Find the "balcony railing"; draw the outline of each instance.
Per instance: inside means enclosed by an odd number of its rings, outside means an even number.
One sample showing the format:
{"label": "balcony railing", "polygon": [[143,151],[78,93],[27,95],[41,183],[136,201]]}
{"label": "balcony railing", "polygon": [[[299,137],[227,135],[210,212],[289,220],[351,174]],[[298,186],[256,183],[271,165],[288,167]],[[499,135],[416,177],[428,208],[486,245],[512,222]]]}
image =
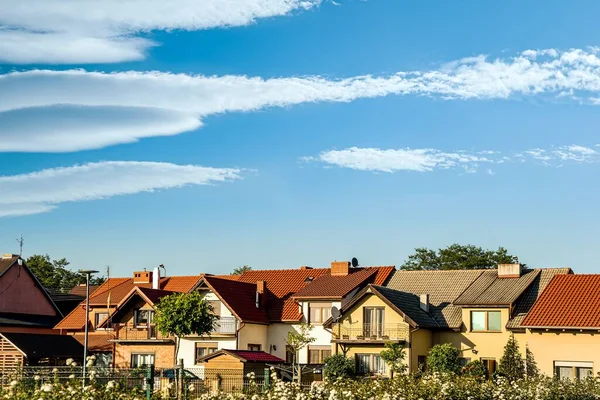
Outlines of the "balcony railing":
{"label": "balcony railing", "polygon": [[333,341],[384,341],[388,340],[401,341],[409,341],[409,328],[407,325],[398,323],[394,324],[353,324],[344,323],[340,324],[334,324],[332,331],[333,331]]}
{"label": "balcony railing", "polygon": [[161,334],[156,328],[155,324],[144,324],[122,323],[123,324],[116,323],[112,323],[115,333],[115,340],[128,340],[132,341],[139,340],[161,340],[174,339],[170,336]]}
{"label": "balcony railing", "polygon": [[236,318],[232,317],[221,317],[215,324],[212,333],[219,334],[235,334],[237,329],[237,322]]}

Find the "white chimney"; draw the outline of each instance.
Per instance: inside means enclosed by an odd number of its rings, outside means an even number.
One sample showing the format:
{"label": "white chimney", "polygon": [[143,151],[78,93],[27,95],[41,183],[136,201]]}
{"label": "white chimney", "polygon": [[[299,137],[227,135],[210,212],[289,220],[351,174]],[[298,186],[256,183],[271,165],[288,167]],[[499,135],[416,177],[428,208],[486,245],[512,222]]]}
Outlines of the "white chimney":
{"label": "white chimney", "polygon": [[518,262],[514,264],[498,264],[498,278],[520,278],[522,271],[522,266]]}
{"label": "white chimney", "polygon": [[427,294],[422,294],[419,296],[420,302],[420,307],[423,311],[428,312],[429,312],[429,295]]}
{"label": "white chimney", "polygon": [[155,267],[153,271],[152,279],[153,277],[152,284],[152,288],[155,289],[160,289],[160,269],[159,267]]}

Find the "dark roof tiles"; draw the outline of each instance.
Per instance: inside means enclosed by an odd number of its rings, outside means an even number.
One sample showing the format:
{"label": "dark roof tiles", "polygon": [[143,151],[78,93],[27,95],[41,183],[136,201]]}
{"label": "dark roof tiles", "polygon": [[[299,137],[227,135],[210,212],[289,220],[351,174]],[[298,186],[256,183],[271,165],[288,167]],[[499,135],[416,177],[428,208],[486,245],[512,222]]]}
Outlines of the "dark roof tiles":
{"label": "dark roof tiles", "polygon": [[465,290],[459,297],[455,299],[454,304],[459,305],[485,306],[504,305],[512,305],[531,284],[536,278],[540,272],[540,269],[532,270],[525,269],[519,278],[498,278],[498,270],[489,270],[483,271],[476,281]]}

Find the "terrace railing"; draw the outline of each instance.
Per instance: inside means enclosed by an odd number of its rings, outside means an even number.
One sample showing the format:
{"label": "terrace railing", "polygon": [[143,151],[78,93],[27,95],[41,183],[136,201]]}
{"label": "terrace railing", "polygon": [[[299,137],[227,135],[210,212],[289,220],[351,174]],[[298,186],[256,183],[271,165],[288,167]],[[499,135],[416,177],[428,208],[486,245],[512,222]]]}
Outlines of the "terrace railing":
{"label": "terrace railing", "polygon": [[405,324],[398,323],[390,324],[355,324],[342,323],[333,325],[333,341],[384,341],[388,340],[407,341],[409,340],[409,327]]}

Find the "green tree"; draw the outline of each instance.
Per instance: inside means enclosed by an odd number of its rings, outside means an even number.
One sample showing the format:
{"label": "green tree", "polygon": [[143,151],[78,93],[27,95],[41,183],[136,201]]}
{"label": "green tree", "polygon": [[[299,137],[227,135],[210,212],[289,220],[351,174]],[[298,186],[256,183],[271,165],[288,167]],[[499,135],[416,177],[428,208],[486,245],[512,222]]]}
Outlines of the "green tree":
{"label": "green tree", "polygon": [[177,355],[181,338],[190,335],[196,335],[201,336],[211,333],[219,317],[215,314],[212,306],[205,300],[199,292],[195,291],[190,293],[175,293],[161,298],[156,307],[156,313],[154,318],[154,322],[158,331],[164,335],[170,335],[175,336],[176,340],[175,353],[175,362],[177,362]]}
{"label": "green tree", "polygon": [[466,364],[461,370],[462,375],[471,377],[479,379],[484,379],[487,373],[486,368],[484,364],[481,360],[474,360]]}
{"label": "green tree", "polygon": [[241,275],[245,272],[251,271],[252,269],[250,266],[246,265],[243,266],[235,268],[231,274],[232,275]]}
{"label": "green tree", "polygon": [[407,367],[404,363],[404,356],[403,347],[401,344],[392,342],[386,342],[385,349],[380,352],[380,357],[389,365],[392,379],[395,373],[402,373],[406,371]]}
{"label": "green tree", "polygon": [[[85,283],[86,279],[85,275],[68,269],[69,263],[65,257],[57,260],[52,260],[48,254],[44,255],[33,255],[27,258],[25,262],[28,267],[41,283],[47,290],[56,291],[64,293],[69,291],[74,287],[80,284]],[[98,285],[104,282],[105,277],[91,277],[90,281],[90,285]]]}
{"label": "green tree", "polygon": [[439,344],[432,347],[429,352],[426,363],[427,367],[427,372],[434,373],[436,372],[441,373],[452,373],[457,374],[460,370],[459,358],[460,352],[459,350],[448,343],[444,344]]}
{"label": "green tree", "polygon": [[504,348],[504,352],[502,357],[500,360],[497,372],[499,376],[502,376],[512,382],[523,378],[525,374],[525,366],[520,352],[518,343],[512,333],[507,343]]}
{"label": "green tree", "polygon": [[324,373],[325,377],[331,380],[341,379],[345,379],[354,376],[354,361],[345,355],[345,354],[339,353],[324,359]]}
{"label": "green tree", "polygon": [[526,346],[526,351],[525,372],[527,377],[530,378],[535,378],[539,376],[539,370],[533,354],[529,348],[530,347]]}
{"label": "green tree", "polygon": [[286,338],[286,343],[289,348],[293,351],[295,355],[293,365],[292,364],[294,378],[300,382],[301,378],[301,368],[299,363],[297,359],[297,355],[302,349],[315,341],[316,339],[310,335],[311,330],[312,332],[313,326],[305,323],[300,326],[299,330],[293,329],[290,330]]}
{"label": "green tree", "polygon": [[472,245],[467,245],[453,244],[443,249],[434,250],[426,248],[416,248],[414,253],[412,253],[400,268],[404,270],[453,270],[476,269],[489,269],[496,268],[498,264],[505,264],[518,263],[518,256],[510,255],[505,248],[500,247],[496,250],[486,250],[480,247]]}

